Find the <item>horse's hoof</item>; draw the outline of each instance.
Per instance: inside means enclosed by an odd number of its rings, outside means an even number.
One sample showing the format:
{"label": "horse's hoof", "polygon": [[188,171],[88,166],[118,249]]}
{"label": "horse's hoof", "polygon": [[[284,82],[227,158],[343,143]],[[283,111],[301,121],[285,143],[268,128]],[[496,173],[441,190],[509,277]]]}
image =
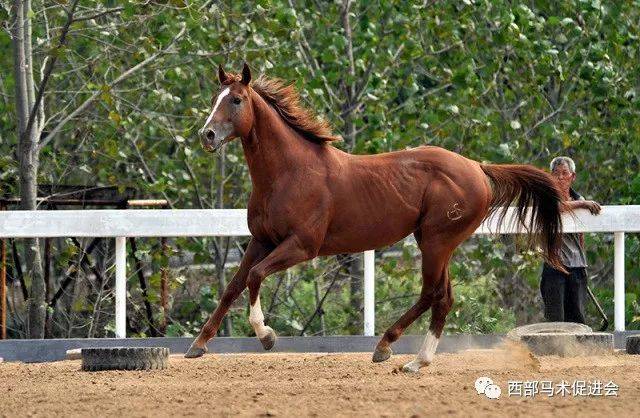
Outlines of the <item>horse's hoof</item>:
{"label": "horse's hoof", "polygon": [[376,363],[385,361],[389,359],[393,353],[393,352],[390,347],[386,347],[380,348],[381,347],[376,347],[375,352],[374,350],[372,361]]}
{"label": "horse's hoof", "polygon": [[419,372],[420,368],[421,368],[428,365],[428,363],[425,363],[417,360],[413,360],[402,367],[402,371],[408,373],[415,373]]}
{"label": "horse's hoof", "polygon": [[266,350],[271,350],[275,344],[276,340],[277,340],[277,336],[273,329],[270,327],[266,327],[268,330],[268,332],[264,337],[260,338],[260,340],[265,351]]}
{"label": "horse's hoof", "polygon": [[186,358],[197,358],[203,356],[207,351],[207,350],[206,346],[202,347],[198,347],[193,344],[192,344],[187,352],[184,356]]}

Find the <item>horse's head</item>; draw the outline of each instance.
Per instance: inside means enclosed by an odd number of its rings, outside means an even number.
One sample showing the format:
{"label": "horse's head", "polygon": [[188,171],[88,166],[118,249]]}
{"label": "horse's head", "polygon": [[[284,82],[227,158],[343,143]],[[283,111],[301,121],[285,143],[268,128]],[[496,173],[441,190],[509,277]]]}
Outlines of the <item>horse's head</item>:
{"label": "horse's head", "polygon": [[238,137],[247,136],[252,128],[254,119],[253,108],[249,91],[249,83],[251,79],[251,71],[245,62],[241,75],[227,74],[220,64],[218,71],[218,76],[221,86],[221,91],[212,97],[212,110],[203,127],[199,132],[203,148],[209,152],[215,152],[224,144]]}

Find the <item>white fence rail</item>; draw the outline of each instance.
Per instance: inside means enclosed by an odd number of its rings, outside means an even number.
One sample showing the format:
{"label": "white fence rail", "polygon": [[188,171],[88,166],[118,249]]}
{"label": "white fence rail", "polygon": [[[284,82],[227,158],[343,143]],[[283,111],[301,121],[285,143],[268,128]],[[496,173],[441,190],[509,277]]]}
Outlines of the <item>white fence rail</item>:
{"label": "white fence rail", "polygon": [[[115,287],[116,303],[116,337],[126,338],[126,237],[230,236],[250,236],[247,224],[247,213],[245,209],[222,209],[200,210],[191,209],[171,210],[76,210],[54,211],[0,211],[0,238],[89,237],[114,237],[116,244],[116,283]],[[624,232],[640,232],[640,205],[623,206],[604,206],[600,215],[594,216],[583,210],[563,216],[564,232],[581,232],[614,233],[614,325],[616,331],[623,331],[625,326],[624,295]],[[374,250],[364,252],[364,335],[374,335],[375,315],[375,285],[374,281],[375,257]],[[495,227],[495,217],[488,220],[477,230],[476,234],[498,233],[502,234],[523,233],[523,227],[513,221],[513,212],[511,208],[501,229]]]}

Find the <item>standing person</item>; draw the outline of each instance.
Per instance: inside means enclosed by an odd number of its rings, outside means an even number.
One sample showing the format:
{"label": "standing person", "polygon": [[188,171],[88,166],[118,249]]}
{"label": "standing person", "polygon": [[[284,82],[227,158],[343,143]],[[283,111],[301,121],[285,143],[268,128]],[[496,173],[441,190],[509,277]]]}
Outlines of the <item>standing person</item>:
{"label": "standing person", "polygon": [[[586,258],[584,252],[584,243],[583,234],[575,233],[564,233],[562,237],[562,244],[560,258],[568,274],[555,269],[548,264],[544,264],[540,286],[542,298],[543,298],[545,319],[552,322],[572,322],[585,323],[584,307],[587,291]],[[561,211],[565,212],[580,209],[586,209],[595,215],[600,213],[601,207],[597,202],[586,200],[571,187],[576,178],[576,170],[574,161],[570,158],[561,156],[553,159],[550,164],[551,171],[559,186],[563,202]]]}

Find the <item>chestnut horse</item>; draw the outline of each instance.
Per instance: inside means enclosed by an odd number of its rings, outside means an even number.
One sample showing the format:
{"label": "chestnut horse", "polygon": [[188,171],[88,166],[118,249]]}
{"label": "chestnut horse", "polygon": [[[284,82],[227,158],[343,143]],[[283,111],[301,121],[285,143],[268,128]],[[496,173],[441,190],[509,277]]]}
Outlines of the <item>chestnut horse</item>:
{"label": "chestnut horse", "polygon": [[386,360],[393,354],[390,345],[422,314],[431,307],[432,315],[429,330],[416,358],[404,366],[404,370],[414,372],[431,362],[453,301],[448,266],[453,250],[474,232],[488,216],[497,210],[503,215],[511,202],[516,201],[518,219],[529,227],[529,237],[537,238],[550,264],[561,268],[558,258],[561,224],[559,206],[560,196],[550,175],[532,166],[482,164],[441,148],[429,146],[375,155],[350,155],[328,144],[339,137],[332,135],[328,126],[303,107],[294,88],[279,80],[262,77],[252,82],[249,68],[245,63],[241,75],[225,73],[221,66],[217,72],[222,90],[212,101],[212,111],[199,133],[205,151],[214,152],[232,139],[240,138],[253,185],[248,205],[248,224],[252,237],[238,270],[226,288],[218,305],[185,356],[198,358],[207,351],[206,344],[216,333],[224,316],[235,299],[248,286],[250,299],[250,322],[265,349],[270,349],[277,338],[272,328],[265,326],[259,295],[261,283],[267,276],[319,256],[361,252],[390,245],[413,233],[422,254],[422,290],[417,302],[387,330],[377,345],[373,357],[374,363]]}

